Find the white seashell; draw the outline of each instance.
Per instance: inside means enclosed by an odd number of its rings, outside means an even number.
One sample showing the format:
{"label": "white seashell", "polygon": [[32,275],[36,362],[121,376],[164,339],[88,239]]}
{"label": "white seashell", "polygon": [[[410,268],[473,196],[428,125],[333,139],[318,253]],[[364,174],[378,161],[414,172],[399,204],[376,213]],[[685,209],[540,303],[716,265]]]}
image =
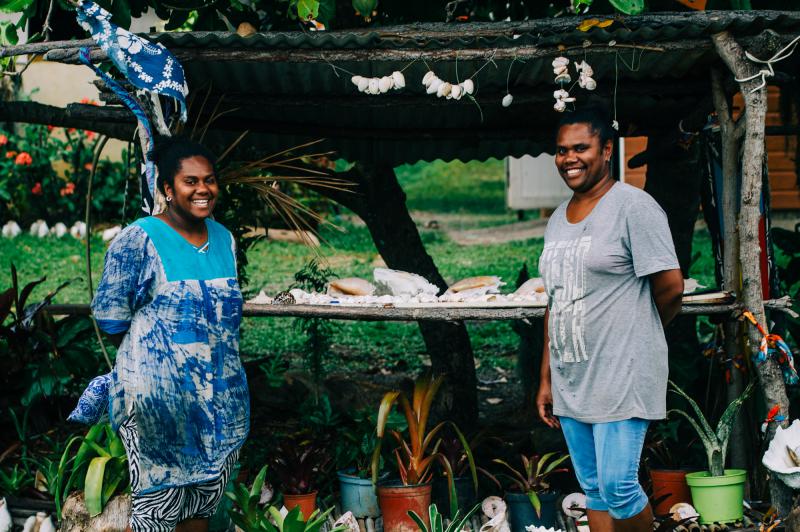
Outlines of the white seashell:
{"label": "white seashell", "polygon": [[381,93],[385,93],[389,91],[393,86],[393,78],[390,76],[385,76],[380,79],[379,84],[379,88]]}
{"label": "white seashell", "polygon": [[10,532],[13,527],[12,519],[5,498],[0,498],[0,532]]}
{"label": "white seashell", "polygon": [[70,229],[70,235],[77,239],[83,239],[86,235],[86,224],[81,221],[77,221]]}
{"label": "white seashell", "polygon": [[762,459],[762,464],[771,471],[786,484],[793,489],[800,489],[800,467],[796,466],[788,453],[787,449],[796,449],[800,444],[800,420],[795,419],[788,428],[783,428],[779,426]]}
{"label": "white seashell", "polygon": [[438,78],[434,78],[429,84],[426,93],[431,94],[437,93],[438,90],[440,85],[444,83]]}
{"label": "white seashell", "polygon": [[565,65],[559,65],[554,68],[554,73],[557,77],[558,76],[564,73],[568,72],[568,67]]}
{"label": "white seashell", "polygon": [[576,98],[574,97],[567,97],[569,98],[565,98],[562,100],[560,101],[567,103],[571,103],[576,101]]}
{"label": "white seashell", "polygon": [[680,522],[685,519],[689,519],[696,521],[699,515],[696,509],[690,504],[683,502],[679,502],[672,506],[669,511],[673,520],[677,522]]}
{"label": "white seashell", "polygon": [[49,233],[49,228],[46,222],[42,221],[41,222],[38,227],[37,230],[36,236],[40,238],[42,238],[46,237]]}
{"label": "white seashell", "polygon": [[40,219],[32,223],[29,229],[29,233],[32,237],[37,235],[39,231],[39,227],[44,221]]}
{"label": "white seashell", "polygon": [[371,78],[369,81],[368,91],[369,93],[374,95],[379,93],[380,91],[379,85],[381,81],[377,78]]}
{"label": "white seashell", "polygon": [[34,529],[37,523],[36,516],[34,515],[30,515],[25,521],[23,527],[23,532],[33,532]]}
{"label": "white seashell", "polygon": [[395,89],[400,89],[405,87],[405,79],[401,71],[396,71],[392,73],[393,84]]}
{"label": "white seashell", "polygon": [[121,231],[121,227],[117,225],[107,229],[102,232],[102,238],[104,242],[108,242],[114,239]]}
{"label": "white seashell", "polygon": [[369,79],[364,77],[359,76],[358,87],[359,91],[362,92],[366,92],[369,88]]}
{"label": "white seashell", "polygon": [[429,70],[424,76],[422,80],[422,84],[426,86],[426,87],[430,85],[432,81],[436,78],[436,76],[433,71]]}
{"label": "white seashell", "polygon": [[55,527],[50,516],[49,516],[39,525],[39,532],[56,532]]}
{"label": "white seashell", "polygon": [[450,93],[450,95],[453,99],[458,100],[460,99],[463,93],[463,87],[459,84],[457,85],[452,85]]}
{"label": "white seashell", "polygon": [[[2,229],[2,236],[6,238],[13,238],[17,236],[22,232],[19,226],[15,221],[11,220],[4,225]],[[0,532],[2,532],[2,529],[0,529]]]}
{"label": "white seashell", "polygon": [[360,82],[364,79],[363,76],[357,75],[355,75],[351,77],[351,81],[354,85],[359,86]]}
{"label": "white seashell", "polygon": [[441,97],[449,95],[451,90],[452,85],[448,82],[442,82],[437,89],[437,97]]}
{"label": "white seashell", "polygon": [[565,57],[562,56],[555,58],[552,62],[553,69],[554,68],[561,66],[565,66],[569,64],[569,59]]}
{"label": "white seashell", "polygon": [[512,104],[513,100],[513,96],[511,94],[507,94],[503,97],[502,102],[502,106],[504,107],[508,107]]}
{"label": "white seashell", "polygon": [[559,75],[555,78],[555,82],[558,83],[567,83],[571,82],[571,77],[569,73],[566,72]]}
{"label": "white seashell", "polygon": [[340,526],[345,526],[345,532],[359,532],[360,528],[357,520],[354,516],[351,511],[347,511],[340,517],[334,523],[333,528],[336,528]]}
{"label": "white seashell", "polygon": [[576,62],[575,65],[577,71],[583,75],[588,76],[593,76],[593,70],[589,64],[585,61],[581,62]]}
{"label": "white seashell", "polygon": [[595,90],[597,85],[596,82],[593,78],[589,77],[581,77],[582,83],[579,81],[580,86],[585,89],[590,91]]}
{"label": "white seashell", "polygon": [[553,107],[555,111],[560,112],[564,112],[566,109],[566,104],[563,100],[559,100],[555,102],[554,107]]}
{"label": "white seashell", "polygon": [[564,89],[560,89],[553,92],[553,97],[556,99],[560,100],[569,97],[569,93],[565,90]]}
{"label": "white seashell", "polygon": [[510,532],[510,528],[507,517],[507,505],[500,497],[494,496],[489,496],[481,504],[481,509],[484,515],[490,519],[480,527],[480,532]]}
{"label": "white seashell", "polygon": [[67,227],[61,222],[57,222],[49,232],[59,238],[63,237],[68,231]]}
{"label": "white seashell", "polygon": [[474,90],[474,82],[470,79],[465,79],[461,84],[466,94],[473,94]]}

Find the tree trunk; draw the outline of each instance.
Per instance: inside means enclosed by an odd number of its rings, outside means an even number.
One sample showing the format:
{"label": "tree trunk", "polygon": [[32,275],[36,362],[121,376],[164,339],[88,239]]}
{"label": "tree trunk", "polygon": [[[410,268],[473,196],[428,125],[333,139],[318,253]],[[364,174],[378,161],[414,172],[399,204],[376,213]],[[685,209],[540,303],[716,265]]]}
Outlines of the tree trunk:
{"label": "tree trunk", "polygon": [[[724,185],[721,205],[723,220],[723,289],[735,294],[738,301],[741,291],[739,262],[738,199],[738,159],[740,138],[739,129],[731,117],[728,101],[728,96],[724,88],[722,69],[716,68],[712,70],[712,93],[721,131],[723,181]],[[744,419],[739,415],[732,429],[729,454],[732,468],[749,469],[749,456]],[[740,350],[740,323],[732,320],[726,320],[723,326],[724,334],[724,352],[727,357],[736,357]],[[734,401],[744,391],[744,375],[734,367],[731,370],[731,380],[727,387],[727,403]]]}
{"label": "tree trunk", "polygon": [[[699,211],[701,178],[700,151],[698,142],[693,142],[687,150],[676,144],[677,125],[674,134],[648,137],[647,177],[645,189],[666,212],[676,252],[684,277],[688,277],[691,262],[694,227]],[[700,348],[696,332],[696,316],[680,315],[675,318],[665,330],[669,351],[670,376],[685,389],[698,390],[698,378],[704,371],[702,358],[698,356]]]}
{"label": "tree trunk", "polygon": [[[386,165],[370,165],[359,163],[348,174],[339,176],[355,182],[358,186],[356,193],[333,193],[323,190],[319,191],[354,211],[366,224],[378,251],[388,267],[421,275],[444,291],[447,287],[433,260],[426,251],[416,226],[407,209],[405,195],[396,178],[393,167]],[[455,421],[464,431],[476,427],[478,417],[477,384],[473,353],[465,324],[461,322],[433,322],[425,321],[418,323],[432,363],[432,372],[446,376],[444,384],[440,390],[436,408],[437,413]]]}
{"label": "tree trunk", "polygon": [[[745,305],[759,322],[766,325],[760,267],[760,248],[758,235],[762,189],[765,144],[766,91],[759,77],[754,80],[739,82],[745,105],[745,128],[741,201],[739,220],[741,269],[742,273],[742,296]],[[756,366],[767,407],[779,406],[779,414],[789,419],[789,405],[781,370],[774,360],[769,359],[764,363]],[[747,59],[743,50],[730,34],[723,32],[712,37],[718,53],[737,79],[746,78],[758,72],[759,68]],[[791,511],[792,491],[778,479],[772,476],[769,483],[772,502],[779,516],[784,517]],[[760,334],[754,327],[748,327],[751,355],[757,355],[761,339]],[[773,438],[778,424],[771,423],[767,432],[767,443]],[[785,420],[782,425],[789,424]]]}

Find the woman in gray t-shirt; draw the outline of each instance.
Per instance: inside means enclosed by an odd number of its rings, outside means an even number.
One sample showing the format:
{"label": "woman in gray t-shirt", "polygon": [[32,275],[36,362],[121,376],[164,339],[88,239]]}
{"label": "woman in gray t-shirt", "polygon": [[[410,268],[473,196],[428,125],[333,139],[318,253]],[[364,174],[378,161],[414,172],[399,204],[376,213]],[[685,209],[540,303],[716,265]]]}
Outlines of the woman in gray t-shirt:
{"label": "woman in gray t-shirt", "polygon": [[665,418],[667,374],[667,348],[663,328],[680,310],[683,282],[666,217],[654,199],[641,190],[615,181],[609,173],[613,134],[608,122],[595,110],[587,109],[565,114],[558,129],[556,163],[561,176],[573,192],[572,198],[557,208],[548,223],[539,268],[549,300],[545,323],[546,338],[537,404],[541,418],[551,427],[562,426],[579,482],[586,493],[589,522],[592,532],[650,531],[653,518],[647,497],[638,483],[638,465],[648,421]]}

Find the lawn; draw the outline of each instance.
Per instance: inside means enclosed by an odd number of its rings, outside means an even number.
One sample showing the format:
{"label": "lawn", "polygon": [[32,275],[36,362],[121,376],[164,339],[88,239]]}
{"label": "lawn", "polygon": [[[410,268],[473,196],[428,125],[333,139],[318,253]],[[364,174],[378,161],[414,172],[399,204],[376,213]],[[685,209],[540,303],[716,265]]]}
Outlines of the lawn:
{"label": "lawn", "polygon": [[[485,163],[421,163],[398,168],[398,175],[407,194],[409,207],[417,213],[432,216],[458,216],[463,227],[507,224],[515,220],[515,214],[505,211],[503,162],[491,160]],[[365,323],[337,321],[332,339],[334,354],[327,362],[330,366],[363,369],[394,366],[416,368],[426,362],[424,346],[417,325],[412,323]],[[86,277],[84,245],[70,237],[41,239],[23,235],[13,240],[0,239],[0,256],[5,264],[13,261],[18,267],[21,283],[46,275],[48,280],[34,291],[33,298],[40,298],[63,281],[74,280],[55,300],[62,303],[86,303],[89,299]],[[502,277],[510,291],[524,263],[535,276],[543,240],[539,239],[492,245],[464,246],[452,242],[444,230],[419,227],[427,249],[448,282],[475,275],[490,274]],[[244,289],[247,296],[256,295],[261,288],[272,294],[289,287],[297,271],[315,255],[300,244],[262,241],[250,249],[247,273],[251,282]],[[347,217],[335,221],[344,231],[325,229],[322,235],[327,244],[320,251],[328,265],[339,276],[361,276],[369,279],[379,257],[366,228]],[[289,358],[300,364],[304,338],[292,318],[251,318],[245,320],[242,329],[242,353],[248,358],[274,357]],[[472,322],[468,327],[477,358],[483,362],[508,368],[515,364],[517,337],[507,322]],[[703,284],[713,285],[713,262],[708,233],[703,230],[695,235],[695,261],[691,274]],[[92,241],[93,280],[96,286],[101,271],[105,244],[96,236]],[[6,268],[0,272],[0,284],[10,286],[10,270]]]}

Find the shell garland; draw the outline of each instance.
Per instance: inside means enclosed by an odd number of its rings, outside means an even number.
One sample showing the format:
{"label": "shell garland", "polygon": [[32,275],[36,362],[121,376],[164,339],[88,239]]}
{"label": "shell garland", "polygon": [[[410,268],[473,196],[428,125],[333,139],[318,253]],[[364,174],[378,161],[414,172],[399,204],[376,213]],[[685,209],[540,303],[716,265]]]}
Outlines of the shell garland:
{"label": "shell garland", "polygon": [[[554,91],[553,95],[555,102],[553,107],[556,112],[564,112],[566,109],[566,104],[577,101],[575,97],[570,96],[568,90],[564,89],[564,84],[569,83],[572,81],[568,66],[570,61],[565,57],[561,56],[554,59],[552,64],[555,77],[554,81],[561,85],[561,89]],[[596,89],[597,85],[593,77],[593,70],[586,60],[574,63],[578,76],[578,85],[583,89],[591,91]]]}
{"label": "shell garland", "polygon": [[401,71],[394,71],[391,75],[380,77],[367,78],[359,75],[355,75],[351,77],[351,82],[357,87],[360,92],[372,95],[376,95],[385,93],[392,89],[397,90],[401,89],[405,87],[405,79]]}
{"label": "shell garland", "polygon": [[459,100],[465,95],[470,95],[474,93],[474,83],[471,79],[467,79],[459,83],[451,83],[440,79],[433,71],[429,70],[424,76],[421,83],[426,87],[427,94],[436,94],[437,97],[442,98]]}

